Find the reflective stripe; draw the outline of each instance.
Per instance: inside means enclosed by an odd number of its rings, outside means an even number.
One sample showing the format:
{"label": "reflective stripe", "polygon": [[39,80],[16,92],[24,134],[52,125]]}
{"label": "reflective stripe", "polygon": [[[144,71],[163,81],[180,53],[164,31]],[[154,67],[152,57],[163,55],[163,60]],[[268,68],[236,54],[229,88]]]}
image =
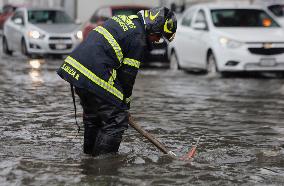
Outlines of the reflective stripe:
{"label": "reflective stripe", "polygon": [[127,31],[128,29],[128,28],[125,22],[122,21],[119,17],[113,16],[112,19],[118,23],[121,27],[123,30],[123,31]]}
{"label": "reflective stripe", "polygon": [[106,38],[111,46],[112,46],[113,50],[114,50],[119,62],[121,63],[123,58],[123,55],[122,50],[120,46],[114,38],[106,29],[101,26],[99,26],[94,29],[94,30],[101,34],[105,37],[105,40]]}
{"label": "reflective stripe", "polygon": [[79,71],[89,79],[93,82],[107,91],[114,95],[121,100],[123,100],[123,94],[117,89],[102,79],[97,76],[81,64],[77,61],[71,57],[69,55],[65,60],[65,62],[69,64],[73,67]]}
{"label": "reflective stripe", "polygon": [[131,20],[132,19],[138,18],[138,15],[132,15],[128,16]]}
{"label": "reflective stripe", "polygon": [[128,58],[124,58],[123,62],[124,64],[138,68],[140,67],[140,62],[136,60]]}
{"label": "reflective stripe", "polygon": [[116,80],[117,74],[117,73],[115,69],[113,69],[111,74],[111,78],[110,76],[108,83],[111,85],[115,84],[114,83],[115,78]]}
{"label": "reflective stripe", "polygon": [[148,14],[149,10],[145,10],[144,12],[144,16],[146,17],[150,16]]}

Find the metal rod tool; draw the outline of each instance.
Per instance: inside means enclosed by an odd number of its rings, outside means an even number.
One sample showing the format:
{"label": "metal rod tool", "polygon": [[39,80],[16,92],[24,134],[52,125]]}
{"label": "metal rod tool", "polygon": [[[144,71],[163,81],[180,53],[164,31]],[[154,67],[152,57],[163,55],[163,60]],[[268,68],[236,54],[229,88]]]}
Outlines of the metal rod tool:
{"label": "metal rod tool", "polygon": [[160,142],[153,136],[136,123],[134,122],[133,118],[129,113],[129,122],[130,126],[131,126],[142,135],[147,139],[153,144],[161,151],[165,154],[171,155],[172,156],[176,156],[176,154],[171,151],[170,151]]}

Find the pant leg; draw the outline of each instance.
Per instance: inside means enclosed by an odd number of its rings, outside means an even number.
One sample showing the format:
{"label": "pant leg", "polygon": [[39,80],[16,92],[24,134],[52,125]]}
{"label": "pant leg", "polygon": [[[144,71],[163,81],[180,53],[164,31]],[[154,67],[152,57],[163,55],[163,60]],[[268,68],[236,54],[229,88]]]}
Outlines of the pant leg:
{"label": "pant leg", "polygon": [[84,112],[83,116],[83,120],[85,129],[84,136],[84,152],[88,154],[95,156],[108,153],[115,153],[118,151],[122,138],[124,132],[128,127],[128,112],[120,109],[109,103],[99,98],[94,94],[86,90],[82,89],[76,88],[76,93],[79,95]]}
{"label": "pant leg", "polygon": [[124,132],[128,127],[128,112],[124,110],[122,110],[116,107],[115,106],[103,101],[100,106],[100,107],[98,111],[99,118],[100,116],[102,126],[101,126],[97,136],[93,153],[94,157],[95,156],[102,154],[110,153],[114,153],[118,152],[119,147],[122,140],[122,137]]}
{"label": "pant leg", "polygon": [[78,96],[79,96],[81,105],[83,109],[83,113],[84,133],[83,152],[87,154],[92,154],[94,147],[100,124],[100,120],[97,114],[98,107],[98,103],[93,95],[89,92],[84,89],[82,89],[76,88],[75,91]]}

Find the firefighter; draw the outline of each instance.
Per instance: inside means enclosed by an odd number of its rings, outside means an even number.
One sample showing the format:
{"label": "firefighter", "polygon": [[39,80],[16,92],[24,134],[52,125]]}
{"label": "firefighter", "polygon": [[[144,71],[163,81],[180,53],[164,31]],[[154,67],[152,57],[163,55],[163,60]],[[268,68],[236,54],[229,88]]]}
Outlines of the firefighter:
{"label": "firefighter", "polygon": [[[170,42],[174,39],[175,34],[177,27],[176,16],[167,8],[163,7],[159,7],[148,10],[142,10],[136,15],[118,15],[110,18],[101,26],[96,27],[87,37],[65,60],[57,72],[60,77],[70,83],[71,87],[75,86],[75,93],[79,96],[83,111],[84,135],[83,152],[95,156],[108,153],[114,153],[118,151],[124,131],[128,128],[128,110],[130,106],[132,91],[137,73],[141,63],[143,62],[143,52],[154,42],[158,42],[162,36]],[[76,109],[73,91],[73,102]]]}

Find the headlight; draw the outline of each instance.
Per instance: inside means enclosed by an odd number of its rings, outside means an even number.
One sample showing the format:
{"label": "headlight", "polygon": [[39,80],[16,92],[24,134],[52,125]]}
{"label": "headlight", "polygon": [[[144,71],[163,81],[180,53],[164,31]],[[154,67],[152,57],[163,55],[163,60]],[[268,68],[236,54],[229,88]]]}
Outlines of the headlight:
{"label": "headlight", "polygon": [[83,32],[81,31],[77,31],[75,35],[75,38],[79,40],[83,40]]}
{"label": "headlight", "polygon": [[45,37],[45,35],[40,33],[39,31],[33,30],[34,31],[29,31],[28,34],[29,37],[35,39],[41,39]]}
{"label": "headlight", "polygon": [[241,47],[243,43],[238,41],[229,39],[225,37],[221,37],[219,40],[220,44],[225,47],[232,48],[232,49]]}

